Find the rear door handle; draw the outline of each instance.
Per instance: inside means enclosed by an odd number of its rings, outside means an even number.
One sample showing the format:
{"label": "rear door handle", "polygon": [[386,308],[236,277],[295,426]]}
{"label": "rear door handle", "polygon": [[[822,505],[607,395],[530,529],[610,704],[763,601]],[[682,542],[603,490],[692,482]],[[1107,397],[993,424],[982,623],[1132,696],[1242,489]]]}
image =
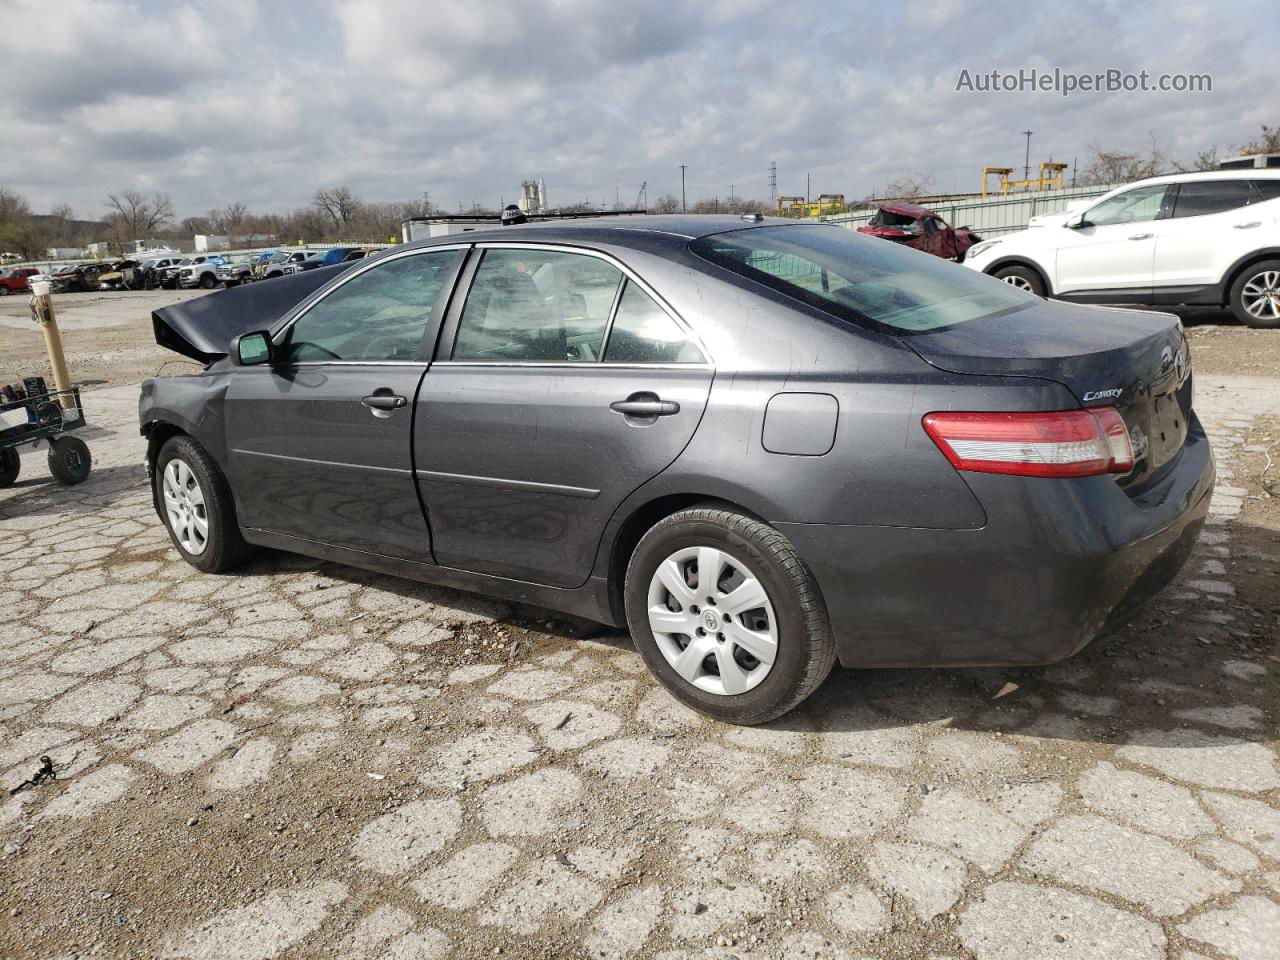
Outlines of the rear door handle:
{"label": "rear door handle", "polygon": [[382,411],[388,411],[405,407],[408,401],[404,396],[380,391],[369,396],[363,397],[360,402],[375,412]]}
{"label": "rear door handle", "polygon": [[1250,229],[1258,227],[1261,225],[1261,221],[1251,221],[1253,222],[1239,223],[1234,225],[1234,228],[1239,230]]}
{"label": "rear door handle", "polygon": [[1133,235],[1128,238],[1129,240],[1136,241],[1144,240],[1153,237],[1153,233],[1143,233],[1141,234]]}
{"label": "rear door handle", "polygon": [[651,418],[678,414],[680,410],[679,402],[662,400],[651,394],[644,397],[631,397],[625,400],[616,401],[610,404],[610,409],[625,416],[641,418]]}

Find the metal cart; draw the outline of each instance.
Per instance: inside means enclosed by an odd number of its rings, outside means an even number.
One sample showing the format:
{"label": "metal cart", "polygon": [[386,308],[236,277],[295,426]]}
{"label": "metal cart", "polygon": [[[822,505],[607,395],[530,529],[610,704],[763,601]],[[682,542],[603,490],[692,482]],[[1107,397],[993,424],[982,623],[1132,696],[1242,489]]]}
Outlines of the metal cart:
{"label": "metal cart", "polygon": [[28,447],[32,452],[46,447],[49,468],[54,478],[63,484],[72,485],[83,481],[89,476],[92,460],[88,446],[79,437],[68,435],[70,431],[82,428],[85,422],[78,384],[64,390],[48,390],[41,378],[29,378],[23,382],[25,395],[12,400],[0,401],[0,488],[12,486],[20,472],[19,447]]}

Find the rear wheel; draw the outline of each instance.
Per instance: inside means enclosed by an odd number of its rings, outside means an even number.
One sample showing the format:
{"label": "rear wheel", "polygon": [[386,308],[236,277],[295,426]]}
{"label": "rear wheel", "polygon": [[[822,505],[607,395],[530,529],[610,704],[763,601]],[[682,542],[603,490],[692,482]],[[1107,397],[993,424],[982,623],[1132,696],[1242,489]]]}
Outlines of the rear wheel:
{"label": "rear wheel", "polygon": [[204,273],[200,279],[199,286],[203,289],[211,289],[216,286],[217,282],[216,275],[209,273]]}
{"label": "rear wheel", "polygon": [[1240,322],[1255,328],[1280,328],[1280,260],[1268,260],[1251,265],[1242,272],[1232,285],[1229,302],[1233,313]]}
{"label": "rear wheel", "polygon": [[763,723],[790,711],[814,691],[828,675],[835,661],[834,641],[817,585],[788,540],[770,526],[731,510],[709,507],[683,510],[661,521],[640,540],[628,566],[624,590],[628,624],[639,651],[654,675],[673,695],[698,711],[727,722],[748,725]]}
{"label": "rear wheel", "polygon": [[11,448],[0,449],[0,488],[9,487],[14,483],[19,475],[21,464],[19,455],[15,449]]}
{"label": "rear wheel", "polygon": [[996,270],[992,276],[1010,285],[1042,297],[1046,296],[1045,283],[1035,270],[1025,266],[1013,265]]}
{"label": "rear wheel", "polygon": [[233,569],[242,561],[247,549],[238,527],[230,491],[218,467],[201,446],[189,437],[177,436],[168,440],[160,450],[153,479],[157,503],[172,540],[183,558],[193,566],[205,572],[219,573]]}
{"label": "rear wheel", "polygon": [[87,479],[91,471],[92,459],[89,449],[83,441],[76,437],[65,436],[51,440],[48,455],[48,464],[51,473],[57,481],[65,485],[75,485]]}
{"label": "rear wheel", "polygon": [[6,285],[0,284],[0,296],[8,296],[11,292],[10,288]]}

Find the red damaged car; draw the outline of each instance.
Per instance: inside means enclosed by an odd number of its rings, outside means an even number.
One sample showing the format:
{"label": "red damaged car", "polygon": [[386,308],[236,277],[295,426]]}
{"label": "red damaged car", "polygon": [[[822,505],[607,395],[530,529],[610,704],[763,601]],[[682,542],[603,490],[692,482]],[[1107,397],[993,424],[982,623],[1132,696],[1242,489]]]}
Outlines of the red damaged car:
{"label": "red damaged car", "polygon": [[946,259],[962,261],[967,250],[982,239],[966,227],[952,228],[933,211],[909,202],[882,204],[873,218],[864,226],[856,228],[858,232],[901,243]]}

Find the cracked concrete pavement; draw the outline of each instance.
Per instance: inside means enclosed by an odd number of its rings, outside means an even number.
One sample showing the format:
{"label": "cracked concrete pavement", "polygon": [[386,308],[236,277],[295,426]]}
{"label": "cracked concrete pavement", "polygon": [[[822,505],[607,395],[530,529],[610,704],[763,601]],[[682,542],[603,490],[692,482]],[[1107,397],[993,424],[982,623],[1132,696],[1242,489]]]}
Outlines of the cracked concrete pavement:
{"label": "cracked concrete pavement", "polygon": [[281,554],[263,553],[239,576],[203,576],[178,559],[149,503],[135,421],[136,386],[88,393],[88,417],[110,434],[93,442],[95,474],[79,488],[56,487],[33,457],[23,482],[0,495],[0,785],[12,789],[50,755],[59,775],[0,804],[0,957],[448,957],[919,957],[1275,960],[1280,954],[1280,772],[1276,595],[1280,525],[1260,523],[1255,470],[1280,421],[1280,379],[1201,375],[1196,398],[1218,452],[1222,478],[1205,535],[1184,574],[1131,626],[1064,663],[1043,669],[837,672],[800,711],[762,729],[724,727],[684,710],[651,681],[624,634],[590,635],[548,613]]}

